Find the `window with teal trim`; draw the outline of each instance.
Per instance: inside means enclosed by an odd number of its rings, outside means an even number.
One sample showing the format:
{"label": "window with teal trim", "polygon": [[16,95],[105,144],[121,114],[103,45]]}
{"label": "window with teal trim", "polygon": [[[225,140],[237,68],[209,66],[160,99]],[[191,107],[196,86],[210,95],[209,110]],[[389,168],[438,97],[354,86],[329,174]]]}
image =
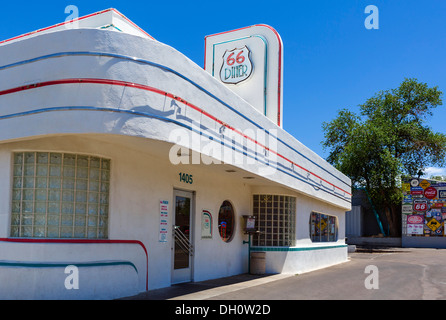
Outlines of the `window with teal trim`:
{"label": "window with teal trim", "polygon": [[336,242],[338,239],[338,224],[337,217],[316,212],[312,212],[310,216],[310,237],[313,242]]}
{"label": "window with teal trim", "polygon": [[10,237],[56,238],[107,238],[109,202],[110,170],[110,160],[92,156],[63,153],[43,152],[14,152],[13,165],[12,208]]}
{"label": "window with teal trim", "polygon": [[296,203],[296,198],[292,196],[259,194],[253,196],[253,213],[256,217],[256,228],[260,233],[253,235],[253,246],[266,246],[279,247],[283,246],[287,247],[295,245]]}

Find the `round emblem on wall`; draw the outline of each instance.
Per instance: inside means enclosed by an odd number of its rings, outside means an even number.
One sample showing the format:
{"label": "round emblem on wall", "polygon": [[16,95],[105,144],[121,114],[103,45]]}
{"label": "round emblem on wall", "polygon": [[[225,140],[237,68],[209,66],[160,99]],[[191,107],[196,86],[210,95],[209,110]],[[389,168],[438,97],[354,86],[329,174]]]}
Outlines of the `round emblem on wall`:
{"label": "round emblem on wall", "polygon": [[417,179],[413,179],[413,181],[412,179],[410,183],[411,185],[411,186],[415,187],[419,185],[419,181]]}
{"label": "round emblem on wall", "polygon": [[427,187],[424,191],[424,196],[428,199],[433,199],[437,196],[437,192],[436,188],[432,187]]}

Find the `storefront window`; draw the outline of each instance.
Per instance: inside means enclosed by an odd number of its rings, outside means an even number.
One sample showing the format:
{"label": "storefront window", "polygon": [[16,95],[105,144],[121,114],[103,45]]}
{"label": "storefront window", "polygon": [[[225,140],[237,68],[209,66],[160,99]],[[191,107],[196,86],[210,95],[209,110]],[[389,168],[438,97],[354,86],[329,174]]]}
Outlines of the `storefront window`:
{"label": "storefront window", "polygon": [[218,226],[220,235],[223,241],[228,242],[232,239],[233,234],[234,230],[234,210],[232,205],[228,200],[224,201],[220,208],[218,218]]}
{"label": "storefront window", "polygon": [[310,237],[313,242],[336,242],[338,238],[338,228],[337,217],[315,212],[312,212],[310,216]]}
{"label": "storefront window", "polygon": [[253,196],[253,213],[256,217],[257,230],[261,232],[253,236],[253,246],[293,246],[295,243],[295,226],[296,204],[296,198],[282,195],[268,195],[262,194]]}
{"label": "storefront window", "polygon": [[11,237],[56,238],[107,238],[110,176],[110,160],[91,156],[59,153],[37,152],[22,152],[14,154],[12,196]]}

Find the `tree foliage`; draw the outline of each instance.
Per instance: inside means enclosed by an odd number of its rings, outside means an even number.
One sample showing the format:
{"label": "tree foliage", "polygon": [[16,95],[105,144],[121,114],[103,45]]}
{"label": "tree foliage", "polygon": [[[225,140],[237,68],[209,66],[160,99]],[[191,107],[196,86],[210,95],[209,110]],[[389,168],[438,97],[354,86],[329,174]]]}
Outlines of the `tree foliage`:
{"label": "tree foliage", "polygon": [[330,122],[323,124],[324,135],[323,148],[330,151],[326,160],[351,178],[354,187],[365,187],[371,196],[372,200],[376,206],[385,212],[392,236],[400,234],[401,177],[406,176],[422,176],[427,166],[444,166],[446,154],[446,135],[435,132],[427,125],[427,121],[433,114],[433,110],[442,104],[442,92],[436,87],[431,87],[414,79],[405,79],[398,88],[379,92],[360,106],[360,114],[358,115],[346,109],[340,110],[336,118]]}

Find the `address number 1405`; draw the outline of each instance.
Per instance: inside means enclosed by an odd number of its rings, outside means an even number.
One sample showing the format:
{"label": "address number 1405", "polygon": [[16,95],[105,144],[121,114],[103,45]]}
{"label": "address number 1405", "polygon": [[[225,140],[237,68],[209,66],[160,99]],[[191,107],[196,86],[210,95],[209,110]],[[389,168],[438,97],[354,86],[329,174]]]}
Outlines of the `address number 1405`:
{"label": "address number 1405", "polygon": [[185,183],[192,184],[193,182],[193,176],[191,174],[181,173],[180,171],[179,175],[180,181]]}

